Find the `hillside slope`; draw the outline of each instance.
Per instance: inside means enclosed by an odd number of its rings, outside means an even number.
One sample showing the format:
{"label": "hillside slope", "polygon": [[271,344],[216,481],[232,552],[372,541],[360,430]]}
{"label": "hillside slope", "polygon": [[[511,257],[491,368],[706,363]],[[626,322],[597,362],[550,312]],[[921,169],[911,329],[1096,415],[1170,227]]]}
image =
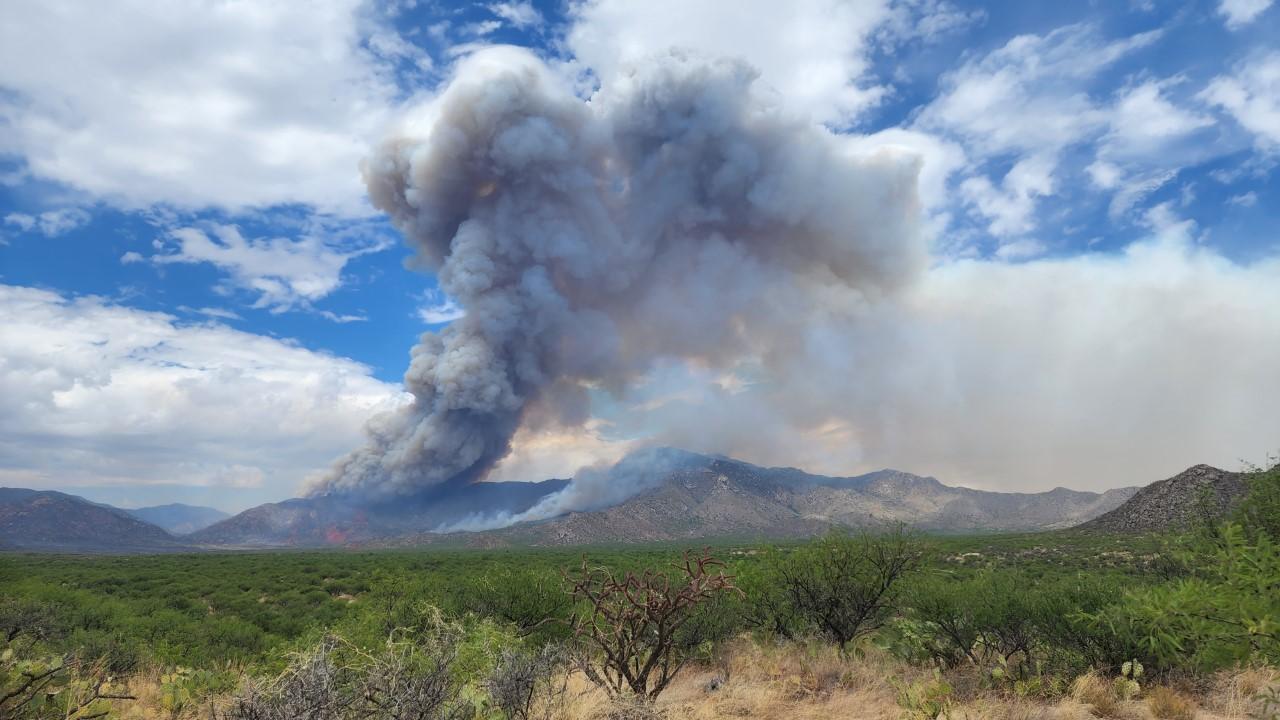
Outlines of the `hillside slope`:
{"label": "hillside slope", "polygon": [[1143,488],[1122,505],[1079,526],[1081,530],[1104,532],[1154,532],[1185,529],[1206,512],[1213,518],[1224,517],[1247,494],[1247,480],[1244,474],[1230,472],[1202,464],[1192,467],[1173,477],[1153,483]]}
{"label": "hillside slope", "polygon": [[229,514],[214,508],[188,505],[179,503],[124,510],[129,514],[141,520],[158,526],[175,535],[188,534],[202,529],[229,517]]}
{"label": "hillside slope", "polygon": [[182,544],[161,528],[134,517],[122,510],[91,502],[79,497],[55,491],[40,491],[16,488],[0,488],[0,550],[19,550],[79,552],[150,552],[182,549]]}

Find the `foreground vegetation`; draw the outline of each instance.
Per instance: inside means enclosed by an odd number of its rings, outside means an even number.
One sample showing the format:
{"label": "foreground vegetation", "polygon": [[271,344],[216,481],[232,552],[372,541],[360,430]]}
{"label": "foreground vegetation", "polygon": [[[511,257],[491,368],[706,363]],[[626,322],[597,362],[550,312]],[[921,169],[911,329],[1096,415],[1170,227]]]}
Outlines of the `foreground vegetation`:
{"label": "foreground vegetation", "polygon": [[1178,537],[1123,538],[1066,533],[1016,536],[920,538],[893,527],[871,535],[836,534],[798,545],[725,544],[694,554],[670,547],[593,548],[583,551],[317,552],[125,557],[6,556],[0,563],[0,718],[189,717],[252,718],[474,718],[701,717],[1270,717],[1280,714],[1273,669],[1280,660],[1280,471],[1256,472],[1251,495],[1234,517]]}

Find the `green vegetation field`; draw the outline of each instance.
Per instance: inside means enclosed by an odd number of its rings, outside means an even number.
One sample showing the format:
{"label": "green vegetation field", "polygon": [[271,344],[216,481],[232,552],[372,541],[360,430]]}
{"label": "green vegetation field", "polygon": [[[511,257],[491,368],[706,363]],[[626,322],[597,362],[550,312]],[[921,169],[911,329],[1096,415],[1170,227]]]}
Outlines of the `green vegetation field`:
{"label": "green vegetation field", "polygon": [[[96,653],[109,653],[119,668],[142,660],[189,666],[264,663],[331,626],[384,612],[389,604],[408,596],[460,615],[480,608],[498,588],[494,582],[537,579],[558,591],[562,571],[580,564],[582,559],[623,570],[668,565],[685,547],[674,545],[525,550],[313,551],[113,556],[0,555],[0,598],[42,618],[56,630],[58,649],[87,648]],[[1000,568],[1023,575],[1032,583],[1086,574],[1125,583],[1148,583],[1161,544],[1158,538],[1119,538],[1052,533],[1024,535],[924,537],[928,568],[947,577],[970,577],[986,568]],[[712,553],[730,562],[729,574],[752,573],[769,553],[787,554],[794,546],[739,542],[712,544]]]}
{"label": "green vegetation field", "polygon": [[[935,673],[896,692],[905,711],[927,715],[951,702],[955,673],[976,674],[984,691],[1040,698],[1062,696],[1086,678],[1108,678],[1105,692],[1130,701],[1145,678],[1201,678],[1225,669],[1280,664],[1280,473],[1257,473],[1252,493],[1236,516],[1177,536],[1122,537],[1068,532],[993,536],[917,536],[896,527],[881,534],[834,534],[805,543],[721,542],[704,550],[715,559],[706,569],[679,566],[683,546],[604,547],[546,550],[317,551],[131,556],[0,555],[0,696],[49,669],[48,702],[61,703],[58,713],[30,704],[10,717],[104,717],[94,712],[118,712],[104,679],[151,673],[173,718],[221,698],[237,697],[251,709],[227,717],[289,717],[284,704],[309,687],[300,679],[330,667],[325,692],[347,692],[342,708],[369,707],[315,717],[401,717],[374,709],[378,676],[389,673],[452,708],[430,717],[531,717],[500,703],[498,676],[527,678],[526,707],[555,673],[579,673],[613,695],[659,696],[667,682],[630,675],[689,663],[713,665],[733,643],[750,637],[757,648],[826,646],[843,658],[876,653],[914,671]],[[90,698],[81,714],[64,712],[71,696]],[[609,676],[611,652],[623,653],[621,676]]]}

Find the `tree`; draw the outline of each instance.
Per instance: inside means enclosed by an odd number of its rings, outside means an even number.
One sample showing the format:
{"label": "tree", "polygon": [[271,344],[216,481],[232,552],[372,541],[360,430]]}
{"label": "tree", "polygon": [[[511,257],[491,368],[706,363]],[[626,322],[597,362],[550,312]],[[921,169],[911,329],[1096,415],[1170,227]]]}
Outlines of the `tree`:
{"label": "tree", "polygon": [[895,607],[899,581],[918,565],[920,554],[916,541],[901,524],[883,533],[851,535],[835,529],[821,539],[796,550],[782,562],[781,574],[790,602],[797,612],[844,652],[851,641],[880,627]]}
{"label": "tree", "polygon": [[686,662],[690,639],[679,634],[697,606],[723,593],[738,592],[731,576],[724,574],[723,565],[705,550],[700,554],[684,553],[682,561],[673,565],[674,572],[649,569],[638,575],[630,572],[618,577],[611,569],[590,566],[585,556],[577,576],[566,578],[570,585],[570,594],[577,604],[572,620],[573,634],[579,645],[578,666],[588,678],[615,698],[628,692],[646,701],[652,701],[664,690]]}

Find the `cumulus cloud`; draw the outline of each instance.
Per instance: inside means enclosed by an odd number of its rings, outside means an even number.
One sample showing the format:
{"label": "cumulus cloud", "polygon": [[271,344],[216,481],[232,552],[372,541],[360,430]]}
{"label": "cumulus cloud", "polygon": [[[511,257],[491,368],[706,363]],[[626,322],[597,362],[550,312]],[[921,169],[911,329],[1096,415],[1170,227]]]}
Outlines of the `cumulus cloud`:
{"label": "cumulus cloud", "polygon": [[292,494],[307,474],[330,463],[336,449],[358,441],[361,426],[370,413],[393,406],[400,399],[397,389],[372,377],[368,368],[353,361],[303,349],[287,341],[241,332],[216,324],[183,324],[170,315],[133,309],[92,297],[75,298],[28,287],[0,285],[0,429],[0,484],[64,488],[85,485],[182,484],[196,486],[257,487],[271,499]]}
{"label": "cumulus cloud", "polygon": [[959,136],[973,151],[985,156],[1014,152],[1053,152],[1076,142],[1105,126],[1107,114],[1084,90],[1084,82],[1125,55],[1149,45],[1159,38],[1160,32],[1149,32],[1103,43],[1093,25],[1074,25],[1055,30],[1043,36],[1020,35],[989,54],[969,61],[942,79],[942,94],[923,110],[918,124]]}
{"label": "cumulus cloud", "polygon": [[614,77],[586,104],[536,57],[520,49],[495,47],[467,58],[439,99],[412,115],[365,165],[371,198],[406,235],[420,265],[437,271],[441,288],[467,311],[441,332],[424,334],[405,377],[414,404],[370,422],[368,444],[343,460],[315,489],[324,493],[409,492],[433,485],[479,480],[509,451],[513,435],[522,427],[580,426],[590,415],[589,388],[625,389],[662,357],[678,357],[724,366],[743,356],[785,352],[796,323],[837,288],[870,303],[907,283],[923,269],[927,253],[917,228],[917,157],[887,148],[862,156],[827,131],[780,108],[755,86],[756,73],[746,64],[672,52]]}
{"label": "cumulus cloud", "polygon": [[1018,36],[991,53],[969,60],[941,80],[941,92],[915,119],[916,128],[947,138],[954,138],[977,161],[1013,157],[1013,165],[999,180],[974,170],[960,187],[960,196],[981,217],[987,220],[990,233],[1006,237],[1034,231],[1038,224],[1036,199],[1052,192],[1060,159],[1065,149],[1099,134],[1108,126],[1109,110],[1088,95],[1087,84],[1095,75],[1125,55],[1154,43],[1160,33],[1150,32],[1107,42],[1101,41],[1093,25],[1071,25],[1046,34]]}
{"label": "cumulus cloud", "polygon": [[489,6],[490,11],[517,28],[523,29],[543,24],[542,14],[527,0],[518,2],[505,2],[495,3]]}
{"label": "cumulus cloud", "polygon": [[1144,157],[1166,148],[1169,144],[1213,123],[1212,118],[1175,105],[1167,96],[1167,90],[1177,81],[1147,81],[1123,90],[1108,118],[1109,131],[1102,141],[1103,146],[1100,153],[1111,158]]}
{"label": "cumulus cloud", "polygon": [[1258,201],[1258,194],[1254,191],[1250,191],[1230,197],[1227,204],[1242,207],[1254,207]]}
{"label": "cumulus cloud", "polygon": [[1006,173],[999,188],[995,187],[986,176],[977,176],[966,179],[960,186],[960,194],[984,216],[990,219],[988,229],[991,234],[999,238],[1023,234],[1036,228],[1035,199],[1050,194],[1055,190],[1053,173],[1057,160],[1052,154],[1035,154],[1021,159]]}
{"label": "cumulus cloud", "polygon": [[431,325],[449,323],[462,317],[467,313],[456,301],[437,289],[427,291],[423,295],[424,304],[417,309],[417,315],[425,323]]}
{"label": "cumulus cloud", "polygon": [[1271,151],[1280,146],[1280,52],[1273,52],[1240,64],[1232,75],[1225,75],[1215,78],[1200,94],[1200,98],[1211,105],[1220,107],[1226,111],[1244,128],[1254,134],[1258,144]]}
{"label": "cumulus cloud", "polygon": [[805,0],[783,3],[754,0],[750,2],[719,1],[691,3],[672,0],[638,3],[621,0],[587,0],[571,5],[572,26],[566,36],[567,47],[581,64],[591,69],[606,87],[636,61],[675,47],[692,49],[708,56],[746,59],[760,70],[762,83],[784,96],[789,106],[819,121],[842,127],[854,124],[861,113],[879,102],[888,89],[868,76],[871,66],[869,56],[877,30],[893,17],[887,0]]}
{"label": "cumulus cloud", "polygon": [[316,3],[292,0],[264,4],[210,3],[187,0],[157,4],[137,1],[86,4],[61,0],[16,0],[6,3],[0,33],[0,111],[6,131],[0,136],[0,152],[22,157],[31,175],[57,181],[130,208],[161,202],[189,208],[212,206],[234,209],[304,202],[333,212],[367,213],[357,166],[400,94],[392,71],[407,59],[421,68],[430,60],[400,40],[356,0]]}
{"label": "cumulus cloud", "polygon": [[64,234],[88,223],[90,219],[89,213],[79,208],[65,208],[42,212],[37,215],[15,212],[7,214],[4,219],[5,224],[16,227],[23,232],[34,231],[51,238]]}
{"label": "cumulus cloud", "polygon": [[1273,4],[1273,0],[1220,0],[1218,7],[1219,14],[1223,16],[1225,25],[1230,29],[1235,30],[1251,23]]}
{"label": "cumulus cloud", "polygon": [[[332,293],[342,285],[342,272],[348,262],[354,258],[387,247],[383,241],[364,241],[351,244],[342,244],[315,236],[295,238],[245,238],[237,226],[212,223],[205,227],[182,227],[169,231],[166,239],[158,242],[159,252],[151,256],[150,261],[160,265],[177,263],[188,264],[208,263],[227,273],[230,287],[255,295],[254,307],[265,308],[278,312],[301,307],[309,308],[310,304]],[[132,251],[121,258],[123,263],[141,262],[142,256]],[[356,316],[340,316],[328,312],[328,318],[341,322],[362,319]]]}

